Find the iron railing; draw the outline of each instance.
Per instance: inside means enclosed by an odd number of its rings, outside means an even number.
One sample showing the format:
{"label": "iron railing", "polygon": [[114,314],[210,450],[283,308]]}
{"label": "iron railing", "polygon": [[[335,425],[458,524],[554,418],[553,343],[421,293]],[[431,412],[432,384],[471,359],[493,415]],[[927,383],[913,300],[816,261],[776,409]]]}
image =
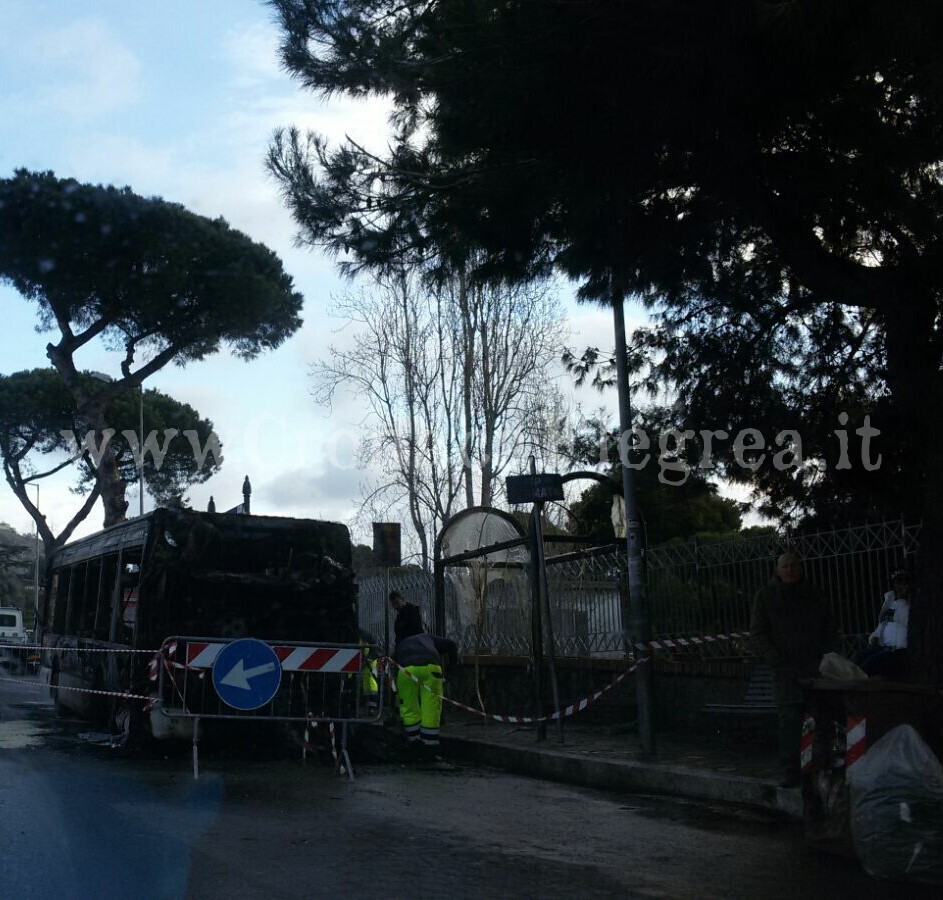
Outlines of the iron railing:
{"label": "iron railing", "polygon": [[[645,551],[647,596],[653,639],[705,637],[747,632],[753,596],[772,576],[775,557],[789,547],[803,558],[807,578],[821,588],[829,603],[849,654],[859,647],[873,628],[891,573],[917,550],[921,526],[892,521],[806,535],[773,532],[727,541],[692,540]],[[547,582],[555,653],[562,657],[621,657],[626,651],[627,606],[624,545],[612,545],[553,556],[553,545],[547,545]],[[458,642],[462,651],[486,654],[530,654],[532,594],[527,566],[490,566],[483,558],[445,569],[445,634]],[[388,612],[385,577],[362,581],[360,591],[360,624],[383,642]],[[390,584],[420,606],[427,624],[432,624],[433,579],[422,572],[391,575]],[[698,643],[685,652],[701,656],[739,656],[750,652],[748,640]]]}
{"label": "iron railing", "polygon": [[421,571],[397,571],[370,577],[360,580],[358,599],[359,625],[370,637],[371,642],[379,644],[389,654],[392,650],[394,614],[388,600],[390,591],[397,590],[408,600],[420,608],[423,622],[430,630],[433,626],[433,580],[431,575]]}

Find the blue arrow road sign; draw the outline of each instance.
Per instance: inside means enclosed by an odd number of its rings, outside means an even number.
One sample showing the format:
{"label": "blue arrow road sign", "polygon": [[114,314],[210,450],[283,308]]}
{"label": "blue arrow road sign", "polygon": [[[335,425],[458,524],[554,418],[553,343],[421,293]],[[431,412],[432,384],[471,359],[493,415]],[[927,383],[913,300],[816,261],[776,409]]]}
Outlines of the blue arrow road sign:
{"label": "blue arrow road sign", "polygon": [[256,639],[248,638],[234,641],[225,646],[217,656],[212,669],[213,685],[222,701],[233,708],[243,710],[253,710],[262,707],[272,699],[279,688],[282,672],[278,658],[270,646]]}

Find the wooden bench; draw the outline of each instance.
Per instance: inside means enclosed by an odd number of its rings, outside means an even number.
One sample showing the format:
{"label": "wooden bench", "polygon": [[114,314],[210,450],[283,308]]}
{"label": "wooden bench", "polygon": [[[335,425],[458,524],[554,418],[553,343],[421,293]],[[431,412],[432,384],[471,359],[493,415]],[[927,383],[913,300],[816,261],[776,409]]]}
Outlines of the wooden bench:
{"label": "wooden bench", "polygon": [[776,707],[774,700],[774,672],[773,667],[761,664],[753,667],[748,678],[743,700],[738,703],[717,703],[705,704],[701,709],[701,713],[715,720],[719,718],[724,720],[727,732],[748,731],[755,733],[759,730],[767,731],[767,727],[775,722]]}

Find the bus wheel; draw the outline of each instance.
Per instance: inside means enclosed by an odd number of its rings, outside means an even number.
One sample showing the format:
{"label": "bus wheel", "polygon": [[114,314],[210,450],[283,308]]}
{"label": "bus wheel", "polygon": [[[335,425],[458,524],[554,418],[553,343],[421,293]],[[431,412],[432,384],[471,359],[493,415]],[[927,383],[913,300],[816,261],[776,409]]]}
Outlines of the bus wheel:
{"label": "bus wheel", "polygon": [[146,743],[145,714],[140,707],[140,701],[134,701],[124,698],[115,698],[113,702],[110,725],[117,739],[117,745],[124,750],[128,750],[140,747]]}
{"label": "bus wheel", "polygon": [[125,747],[129,744],[131,731],[131,710],[129,701],[122,698],[116,698],[113,703],[112,710],[112,719],[111,724],[113,732],[118,738],[118,742],[120,746]]}

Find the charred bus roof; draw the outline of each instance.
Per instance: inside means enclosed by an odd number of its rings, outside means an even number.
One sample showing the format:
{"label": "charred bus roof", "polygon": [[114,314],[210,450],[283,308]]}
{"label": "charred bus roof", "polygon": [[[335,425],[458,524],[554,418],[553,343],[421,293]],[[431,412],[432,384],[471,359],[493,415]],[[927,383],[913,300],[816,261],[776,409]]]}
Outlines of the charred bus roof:
{"label": "charred bus roof", "polygon": [[[54,567],[66,566],[82,560],[116,552],[123,547],[146,547],[148,555],[156,546],[176,550],[201,567],[217,567],[223,560],[208,557],[227,557],[237,565],[224,565],[231,569],[252,570],[251,560],[244,555],[250,547],[261,551],[258,567],[265,568],[275,565],[295,566],[303,563],[296,555],[310,557],[329,557],[344,568],[350,568],[352,561],[351,541],[347,527],[338,523],[296,518],[200,512],[189,510],[159,508],[151,512],[67,544],[57,550],[52,561]],[[274,558],[264,565],[265,547],[270,547]]]}

